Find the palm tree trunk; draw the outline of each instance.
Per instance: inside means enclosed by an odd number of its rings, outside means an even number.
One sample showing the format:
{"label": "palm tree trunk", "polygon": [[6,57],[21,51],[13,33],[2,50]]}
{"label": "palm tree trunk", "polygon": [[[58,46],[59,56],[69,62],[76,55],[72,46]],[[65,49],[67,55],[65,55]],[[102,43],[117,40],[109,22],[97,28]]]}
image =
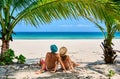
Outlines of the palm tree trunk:
{"label": "palm tree trunk", "polygon": [[[112,45],[106,45],[105,41],[103,44],[102,42],[102,44],[104,48],[103,50],[104,54],[103,53],[104,57],[104,60],[106,64],[113,64],[115,60],[116,56],[117,57],[116,53],[111,46]],[[108,42],[107,40],[106,42]]]}
{"label": "palm tree trunk", "polygon": [[1,55],[3,55],[5,51],[7,51],[9,48],[9,41],[3,40],[2,38],[2,44],[1,51]]}
{"label": "palm tree trunk", "polygon": [[115,52],[111,49],[113,48],[103,48],[105,49],[104,52],[104,60],[106,64],[113,64],[114,62],[115,57],[114,56]]}

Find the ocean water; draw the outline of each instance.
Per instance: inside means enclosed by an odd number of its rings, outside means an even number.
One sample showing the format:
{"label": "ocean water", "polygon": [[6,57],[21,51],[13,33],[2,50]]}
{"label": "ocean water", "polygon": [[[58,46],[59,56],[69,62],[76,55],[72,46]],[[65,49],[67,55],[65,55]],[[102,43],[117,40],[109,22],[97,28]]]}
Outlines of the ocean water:
{"label": "ocean water", "polygon": [[[103,39],[104,37],[102,33],[100,32],[16,32],[16,34],[11,36],[13,36],[13,39]],[[117,32],[115,35],[115,39],[120,39],[120,33]]]}

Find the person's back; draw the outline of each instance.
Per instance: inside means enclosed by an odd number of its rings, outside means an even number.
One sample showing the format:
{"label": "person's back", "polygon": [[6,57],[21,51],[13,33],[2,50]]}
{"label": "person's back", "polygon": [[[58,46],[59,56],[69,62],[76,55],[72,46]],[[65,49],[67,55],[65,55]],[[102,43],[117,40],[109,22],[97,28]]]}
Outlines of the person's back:
{"label": "person's back", "polygon": [[73,67],[78,66],[80,65],[74,62],[70,59],[69,55],[66,55],[67,51],[67,48],[65,47],[61,47],[59,51],[60,56],[64,66],[67,70],[73,70]]}
{"label": "person's back", "polygon": [[45,59],[46,62],[45,63],[48,70],[54,69],[57,62],[58,64],[60,57],[58,54],[54,53],[48,52],[46,56],[46,61]]}
{"label": "person's back", "polygon": [[72,69],[70,65],[72,64],[71,61],[70,57],[67,55],[63,55],[65,56],[61,56],[61,59],[66,69],[68,70]]}

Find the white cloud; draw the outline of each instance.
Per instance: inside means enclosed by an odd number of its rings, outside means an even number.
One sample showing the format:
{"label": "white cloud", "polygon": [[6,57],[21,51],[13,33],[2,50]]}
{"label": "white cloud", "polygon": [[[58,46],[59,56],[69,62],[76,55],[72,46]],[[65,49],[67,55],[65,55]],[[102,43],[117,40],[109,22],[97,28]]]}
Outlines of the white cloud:
{"label": "white cloud", "polygon": [[72,24],[66,24],[64,25],[58,25],[61,27],[91,27],[92,26],[93,28],[93,25],[80,24],[74,24],[76,25]]}
{"label": "white cloud", "polygon": [[58,26],[65,27],[72,27],[76,25],[68,24],[63,24],[65,25],[60,25]]}
{"label": "white cloud", "polygon": [[79,24],[75,26],[80,27],[90,27],[94,25],[89,25],[83,24]]}

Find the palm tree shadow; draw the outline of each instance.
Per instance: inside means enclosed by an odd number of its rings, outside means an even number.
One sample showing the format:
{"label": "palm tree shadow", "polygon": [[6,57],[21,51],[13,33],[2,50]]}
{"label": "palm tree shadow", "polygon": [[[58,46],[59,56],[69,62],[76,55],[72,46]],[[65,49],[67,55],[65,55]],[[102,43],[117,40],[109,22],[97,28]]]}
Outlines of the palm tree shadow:
{"label": "palm tree shadow", "polygon": [[120,60],[117,60],[115,64],[115,68],[114,68],[116,72],[116,73],[120,74]]}
{"label": "palm tree shadow", "polygon": [[87,68],[93,71],[103,75],[106,76],[108,76],[108,73],[105,73],[110,71],[108,70],[112,70],[111,69],[115,71],[115,73],[116,73],[120,74],[120,61],[117,61],[117,63],[111,64],[105,64],[104,61],[101,60],[101,61],[92,62],[87,64],[86,67]]}
{"label": "palm tree shadow", "polygon": [[54,73],[53,75],[46,77],[39,77],[35,79],[80,79],[78,77],[80,76],[78,74],[70,73]]}
{"label": "palm tree shadow", "polygon": [[88,69],[89,69],[98,73],[106,76],[105,73],[104,73],[102,68],[98,67],[95,66],[99,65],[103,65],[105,63],[102,61],[98,61],[90,63],[89,63],[86,65]]}
{"label": "palm tree shadow", "polygon": [[6,79],[10,77],[10,79],[16,79],[13,77],[15,77],[17,73],[22,72],[28,72],[35,71],[41,69],[39,68],[41,67],[36,64],[39,60],[39,58],[35,58],[33,59],[26,59],[26,63],[24,64],[19,64],[15,63],[11,65],[0,66],[0,79]]}
{"label": "palm tree shadow", "polygon": [[[41,68],[35,64],[39,61],[39,58],[35,58],[33,59],[27,59],[27,63],[25,64],[15,64],[10,66],[6,66],[2,67],[0,66],[1,69],[5,69],[8,68],[8,72],[7,70],[4,72],[2,73],[6,73],[5,72],[7,73],[3,75],[1,76],[0,74],[0,78],[3,78],[4,75],[5,78],[8,74],[8,79],[9,77],[9,76],[13,76],[14,78],[15,74],[15,73],[20,72],[28,71],[27,72],[38,70]],[[106,76],[108,75],[104,73],[105,69],[104,71],[105,68],[106,67],[111,66],[112,66],[112,67],[115,71],[116,73],[120,74],[120,61],[117,61],[117,64],[112,65],[106,64],[105,65],[103,61],[98,61],[94,62],[77,62],[81,64],[81,63],[84,64],[88,64],[84,67],[79,66],[81,67],[77,67],[75,68],[79,70],[80,68],[82,71],[82,68],[88,69],[103,75]],[[37,77],[37,79],[49,79],[52,78],[50,79],[61,77],[58,79],[63,79],[61,78],[68,79],[78,79],[78,74],[70,73],[64,73],[60,71],[59,72],[61,73],[56,73],[48,77]],[[101,67],[104,66],[105,66],[105,67]]]}

